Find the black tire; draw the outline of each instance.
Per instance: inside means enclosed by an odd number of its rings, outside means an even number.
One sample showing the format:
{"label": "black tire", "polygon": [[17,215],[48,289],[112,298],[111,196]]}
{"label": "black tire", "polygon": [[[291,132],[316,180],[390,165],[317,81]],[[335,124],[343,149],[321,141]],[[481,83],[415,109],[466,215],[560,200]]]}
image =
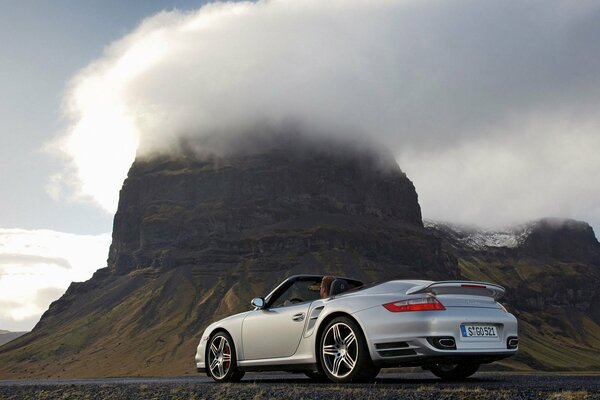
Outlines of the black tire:
{"label": "black tire", "polygon": [[206,366],[208,374],[217,382],[237,382],[241,380],[245,373],[238,368],[234,341],[227,332],[221,331],[213,335],[208,341],[206,353]]}
{"label": "black tire", "polygon": [[440,378],[444,380],[455,380],[453,381],[463,380],[477,372],[479,368],[479,364],[467,363],[461,363],[457,364],[437,364],[430,367],[430,371],[435,375]]}
{"label": "black tire", "polygon": [[344,316],[335,318],[327,324],[319,339],[318,354],[320,364],[319,369],[330,381],[338,383],[359,382],[368,382],[373,380],[381,370],[374,365],[371,359],[365,337],[362,331],[356,322],[349,318]]}
{"label": "black tire", "polygon": [[328,378],[322,373],[318,371],[308,371],[303,373],[312,380],[318,382],[327,382],[328,380]]}

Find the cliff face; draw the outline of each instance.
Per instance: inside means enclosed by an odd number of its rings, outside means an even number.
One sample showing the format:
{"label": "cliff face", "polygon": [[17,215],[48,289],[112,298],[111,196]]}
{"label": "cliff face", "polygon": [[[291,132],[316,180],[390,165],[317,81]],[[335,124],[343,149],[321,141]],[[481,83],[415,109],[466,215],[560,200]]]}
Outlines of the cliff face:
{"label": "cliff face", "polygon": [[398,278],[451,279],[460,277],[456,259],[442,251],[442,241],[423,228],[415,187],[390,157],[382,157],[377,153],[295,141],[292,146],[280,144],[218,157],[187,155],[169,159],[136,160],[121,191],[107,268],[99,269],[89,281],[73,284],[59,300],[53,303],[32,332],[0,349],[0,376],[61,376],[170,375],[194,373],[193,353],[204,327],[216,319],[248,309],[251,297],[266,294],[286,276],[299,273],[322,273],[350,276],[370,282]]}
{"label": "cliff face", "polygon": [[264,258],[274,261],[274,257],[296,257],[337,249],[355,252],[375,259],[388,258],[398,265],[442,265],[434,239],[416,249],[411,243],[404,243],[400,231],[420,232],[417,236],[427,236],[422,229],[421,215],[414,186],[396,165],[383,165],[377,154],[337,153],[330,149],[305,148],[277,148],[262,152],[241,153],[224,158],[199,159],[193,156],[169,160],[135,161],[121,192],[119,208],[114,220],[113,239],[109,257],[109,267],[119,273],[151,267],[164,268],[205,265],[217,270],[250,259]]}

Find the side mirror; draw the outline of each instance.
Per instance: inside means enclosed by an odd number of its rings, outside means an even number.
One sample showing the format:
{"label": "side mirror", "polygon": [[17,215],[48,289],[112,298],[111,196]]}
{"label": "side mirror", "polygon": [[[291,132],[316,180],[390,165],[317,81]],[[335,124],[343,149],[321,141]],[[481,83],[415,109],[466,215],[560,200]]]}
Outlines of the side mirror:
{"label": "side mirror", "polygon": [[257,297],[252,299],[251,304],[254,307],[258,309],[263,309],[265,306],[265,300],[261,297]]}

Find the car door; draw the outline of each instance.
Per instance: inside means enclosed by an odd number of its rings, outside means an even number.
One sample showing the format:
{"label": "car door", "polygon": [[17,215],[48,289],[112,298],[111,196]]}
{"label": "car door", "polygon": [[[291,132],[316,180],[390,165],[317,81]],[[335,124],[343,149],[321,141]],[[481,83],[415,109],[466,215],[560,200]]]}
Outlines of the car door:
{"label": "car door", "polygon": [[309,308],[312,302],[319,298],[320,280],[314,278],[310,279],[300,279],[292,284],[276,298],[269,300],[266,308],[261,310],[255,310],[247,315],[242,324],[242,337],[244,360],[289,357],[296,352],[303,333]]}
{"label": "car door", "polygon": [[263,310],[256,310],[247,315],[243,322],[242,333],[243,349],[245,360],[256,359],[289,357],[294,354],[299,344],[304,328],[307,313],[311,302],[304,303]]}

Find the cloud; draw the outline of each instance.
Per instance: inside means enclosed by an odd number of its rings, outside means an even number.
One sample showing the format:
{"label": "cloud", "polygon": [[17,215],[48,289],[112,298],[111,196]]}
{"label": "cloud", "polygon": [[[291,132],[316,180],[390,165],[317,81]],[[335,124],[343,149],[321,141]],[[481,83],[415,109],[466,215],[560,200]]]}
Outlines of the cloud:
{"label": "cloud", "polygon": [[51,264],[59,266],[68,269],[72,268],[70,264],[65,258],[51,257],[47,257],[34,255],[18,254],[0,254],[0,265],[9,265],[46,264]]}
{"label": "cloud", "polygon": [[94,271],[105,266],[110,242],[110,234],[94,235],[78,235],[47,230],[0,229],[0,329],[17,330],[30,330],[51,302],[59,298],[72,281],[83,281],[89,279]]}
{"label": "cloud", "polygon": [[600,189],[590,189],[598,157],[585,146],[594,145],[600,126],[596,111],[600,98],[600,54],[597,50],[597,39],[600,35],[600,3],[588,1],[546,0],[493,2],[465,0],[451,2],[411,0],[272,0],[266,1],[210,4],[192,12],[164,12],[144,20],[136,30],[108,46],[104,54],[77,74],[70,83],[65,98],[65,112],[70,125],[54,145],[67,159],[69,167],[64,173],[53,178],[55,189],[67,181],[76,196],[89,198],[110,212],[116,211],[118,191],[136,152],[141,155],[177,150],[181,138],[232,137],[257,126],[281,127],[293,123],[314,134],[372,141],[392,149],[417,185],[426,215],[448,219],[457,216],[465,222],[501,223],[551,212],[593,218],[600,225],[599,210],[581,197],[600,198]]}
{"label": "cloud", "polygon": [[546,119],[519,125],[520,135],[506,135],[503,130],[459,145],[437,150],[406,150],[398,157],[402,165],[406,165],[405,171],[414,181],[417,187],[423,212],[428,218],[491,227],[502,227],[549,216],[568,217],[586,221],[595,226],[598,234],[600,226],[600,190],[596,184],[600,163],[597,151],[600,147],[600,138],[594,126],[586,127],[580,124],[569,125],[559,121],[550,122]]}

